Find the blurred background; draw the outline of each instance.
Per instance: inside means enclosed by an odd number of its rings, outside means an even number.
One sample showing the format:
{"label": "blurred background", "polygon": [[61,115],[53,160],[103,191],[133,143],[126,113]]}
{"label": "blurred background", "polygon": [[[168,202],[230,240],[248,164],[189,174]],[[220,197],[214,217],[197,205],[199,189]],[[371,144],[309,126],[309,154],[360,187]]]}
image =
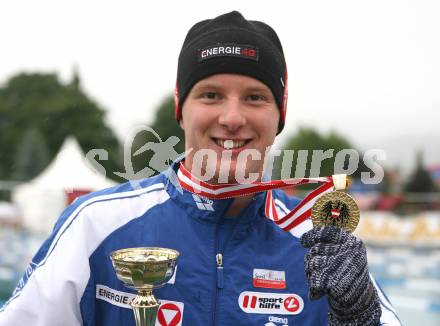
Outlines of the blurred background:
{"label": "blurred background", "polygon": [[[125,181],[120,175],[125,171],[124,150],[134,152],[147,142],[158,141],[157,136],[145,131],[133,135],[133,130],[142,124],[152,127],[163,141],[174,135],[182,139],[176,146],[176,153],[184,152],[182,134],[174,120],[173,88],[175,84],[178,54],[187,31],[195,22],[237,9],[247,18],[266,22],[276,30],[283,44],[289,71],[289,101],[286,127],[275,143],[278,149],[310,150],[306,163],[306,176],[310,176],[311,150],[355,149],[361,157],[359,167],[352,175],[351,193],[356,197],[361,209],[361,222],[355,233],[367,243],[371,272],[386,291],[405,325],[440,325],[440,94],[440,3],[436,1],[292,1],[287,4],[250,1],[209,3],[198,1],[151,3],[144,1],[64,1],[43,0],[36,2],[19,0],[0,4],[0,227],[0,305],[7,300],[35,252],[47,236],[61,211],[79,195]],[[382,149],[387,156],[379,162],[385,174],[381,183],[372,185],[362,182],[360,173],[371,171],[362,161],[364,153],[372,149]],[[135,172],[142,171],[153,154],[147,151],[130,159]],[[329,175],[334,172],[334,157],[323,161],[319,175]],[[279,177],[282,157],[275,161],[274,177]],[[293,153],[291,176],[295,176],[298,156]],[[301,197],[308,190],[289,191]],[[157,172],[147,170],[141,177]]]}

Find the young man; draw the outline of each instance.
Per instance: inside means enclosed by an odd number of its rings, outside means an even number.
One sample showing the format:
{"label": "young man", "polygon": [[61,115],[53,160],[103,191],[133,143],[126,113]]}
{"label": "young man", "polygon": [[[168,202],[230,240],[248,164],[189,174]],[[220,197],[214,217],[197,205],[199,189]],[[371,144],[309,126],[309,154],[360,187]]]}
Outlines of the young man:
{"label": "young man", "polygon": [[[287,75],[282,47],[275,32],[265,23],[245,20],[238,11],[200,22],[193,26],[185,39],[179,59],[176,96],[176,116],[185,133],[186,157],[158,176],[144,180],[135,189],[128,183],[80,198],[62,214],[51,236],[42,246],[10,300],[0,313],[0,325],[135,325],[129,302],[133,295],[116,277],[109,256],[112,251],[123,248],[152,246],[177,249],[181,253],[174,279],[168,284],[154,293],[164,303],[158,312],[157,325],[355,325],[400,324],[390,304],[369,276],[364,245],[349,233],[330,227],[311,230],[299,238],[283,230],[268,218],[268,214],[285,215],[298,205],[298,200],[287,197],[282,191],[262,191],[265,184],[261,183],[265,150],[283,128],[287,93]],[[309,221],[299,224],[303,230],[311,227]],[[172,176],[177,174],[179,182],[170,182]],[[253,184],[239,182],[252,177]]]}

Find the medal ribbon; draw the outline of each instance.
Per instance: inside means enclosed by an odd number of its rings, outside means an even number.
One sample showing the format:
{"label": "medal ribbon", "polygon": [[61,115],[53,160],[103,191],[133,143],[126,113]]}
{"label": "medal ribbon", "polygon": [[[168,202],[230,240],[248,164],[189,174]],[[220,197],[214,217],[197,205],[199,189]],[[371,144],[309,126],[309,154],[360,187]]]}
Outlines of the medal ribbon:
{"label": "medal ribbon", "polygon": [[[249,195],[260,192],[267,191],[265,206],[265,213],[266,217],[276,223],[279,227],[288,232],[310,217],[312,207],[317,199],[326,193],[333,191],[334,185],[332,177],[302,178],[296,178],[281,180],[275,180],[264,182],[256,182],[245,184],[231,184],[213,185],[200,180],[193,176],[181,162],[177,175],[180,184],[182,188],[188,191],[210,199],[226,199]],[[272,190],[312,183],[321,183],[321,185],[310,193],[292,210],[283,217],[279,217],[276,208],[276,202],[273,198]]]}

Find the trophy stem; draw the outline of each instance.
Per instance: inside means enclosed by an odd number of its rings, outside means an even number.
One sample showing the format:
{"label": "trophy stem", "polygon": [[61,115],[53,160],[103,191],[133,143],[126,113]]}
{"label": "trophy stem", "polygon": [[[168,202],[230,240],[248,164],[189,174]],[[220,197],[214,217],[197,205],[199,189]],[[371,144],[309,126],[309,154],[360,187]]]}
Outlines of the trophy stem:
{"label": "trophy stem", "polygon": [[144,289],[139,291],[138,293],[131,303],[131,305],[133,310],[136,323],[137,326],[154,326],[155,324],[157,314],[160,303],[156,299],[153,294],[152,289],[148,290]]}

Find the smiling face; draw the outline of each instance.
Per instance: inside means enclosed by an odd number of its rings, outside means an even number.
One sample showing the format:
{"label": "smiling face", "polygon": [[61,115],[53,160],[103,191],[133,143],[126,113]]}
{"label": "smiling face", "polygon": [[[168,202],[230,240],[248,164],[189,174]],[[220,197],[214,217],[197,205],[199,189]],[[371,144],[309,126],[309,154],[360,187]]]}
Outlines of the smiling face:
{"label": "smiling face", "polygon": [[[263,170],[264,157],[267,147],[272,145],[277,132],[280,114],[271,90],[263,83],[253,78],[247,76],[234,74],[218,74],[203,79],[193,86],[183,105],[180,125],[184,130],[186,151],[192,150],[186,157],[185,166],[197,177],[214,184],[241,182],[241,176],[247,177],[251,173],[259,173],[259,181]],[[208,153],[203,159],[201,153]],[[206,159],[209,155],[210,159]],[[206,176],[210,176],[207,180]]]}

